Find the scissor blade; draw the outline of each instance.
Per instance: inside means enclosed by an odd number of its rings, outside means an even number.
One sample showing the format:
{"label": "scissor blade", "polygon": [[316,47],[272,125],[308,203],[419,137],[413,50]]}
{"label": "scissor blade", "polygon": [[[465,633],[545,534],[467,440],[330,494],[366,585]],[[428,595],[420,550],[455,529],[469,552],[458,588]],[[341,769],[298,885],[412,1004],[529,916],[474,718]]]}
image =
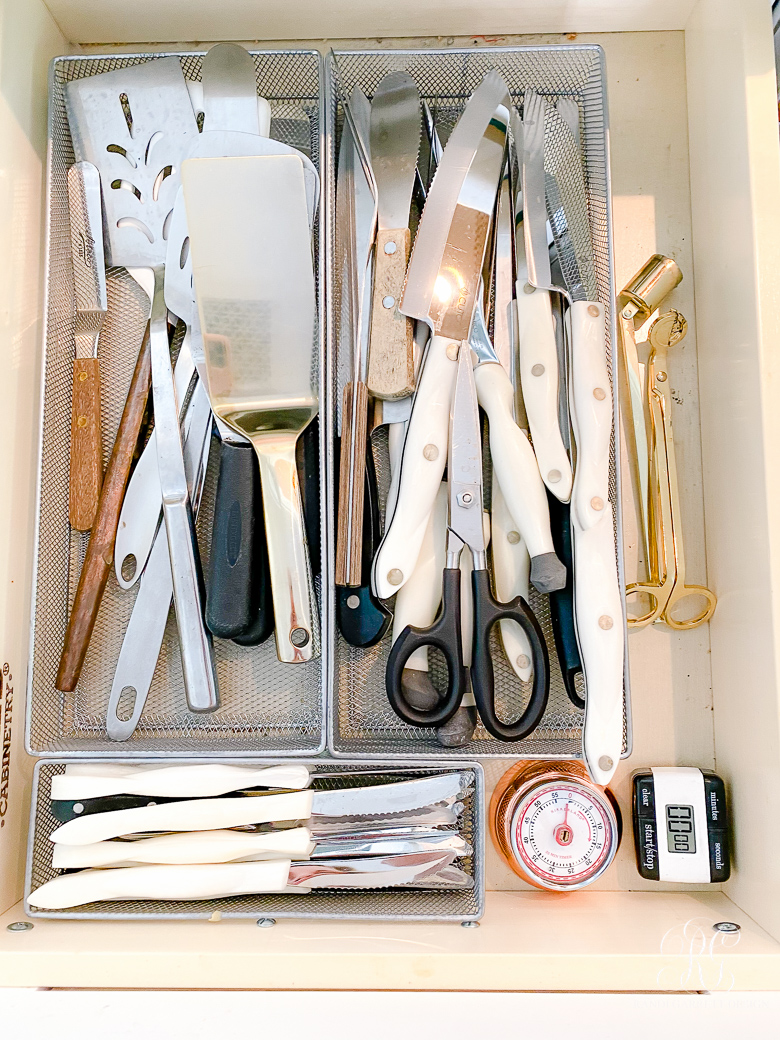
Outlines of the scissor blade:
{"label": "scissor blade", "polygon": [[450,419],[450,438],[448,459],[450,528],[473,552],[485,551],[482,515],[482,451],[480,419],[470,351],[465,343],[461,347]]}

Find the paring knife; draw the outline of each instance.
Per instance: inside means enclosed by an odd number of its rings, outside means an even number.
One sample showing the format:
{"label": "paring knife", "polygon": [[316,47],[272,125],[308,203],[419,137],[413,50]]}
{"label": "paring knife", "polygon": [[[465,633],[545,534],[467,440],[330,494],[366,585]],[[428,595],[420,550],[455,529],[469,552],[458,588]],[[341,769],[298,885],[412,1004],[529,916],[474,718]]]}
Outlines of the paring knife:
{"label": "paring knife", "polygon": [[609,472],[613,417],[613,400],[606,359],[604,306],[596,301],[596,284],[592,244],[587,220],[586,193],[581,155],[570,129],[555,109],[548,108],[547,115],[557,142],[555,153],[545,151],[547,207],[563,276],[572,301],[570,309],[570,387],[571,417],[577,453],[571,513],[573,543],[575,619],[586,688],[583,757],[594,782],[604,786],[612,779],[622,753],[623,732],[625,629],[623,597],[618,582],[612,505],[609,501]]}
{"label": "paring knife", "polygon": [[29,898],[30,905],[45,909],[63,909],[97,901],[139,899],[199,900],[268,892],[306,892],[314,888],[366,888],[395,887],[433,875],[453,862],[453,852],[427,852],[409,856],[395,856],[295,865],[288,859],[268,862],[147,866],[101,870],[85,870],[55,878],[32,893]]}
{"label": "paring knife", "polygon": [[407,72],[398,71],[389,74],[377,85],[371,105],[370,128],[370,151],[377,191],[378,226],[376,240],[370,343],[368,356],[367,387],[374,397],[392,399],[409,395],[414,389],[413,323],[399,311],[411,242],[409,215],[420,143],[421,121],[420,97],[415,82]]}
{"label": "paring knife", "polygon": [[522,126],[516,118],[513,123],[517,147],[522,160],[523,241],[517,241],[517,283],[516,292],[518,319],[520,374],[527,417],[541,475],[548,489],[562,502],[570,501],[572,487],[572,467],[562,439],[559,421],[560,378],[550,296],[552,284],[546,232],[547,218],[545,203],[544,150],[546,104],[544,99],[528,89],[525,94]]}
{"label": "paring knife", "polygon": [[102,449],[100,403],[100,375],[97,355],[99,336],[107,311],[107,300],[100,175],[96,167],[88,162],[78,162],[69,168],[67,176],[75,302],[75,352],[73,375],[69,499],[69,522],[74,529],[84,531],[91,529],[95,518],[102,482]]}
{"label": "paring knife", "polygon": [[65,824],[52,833],[51,841],[80,845],[117,837],[135,832],[163,831],[212,830],[283,820],[306,820],[311,816],[332,818],[366,816],[391,816],[464,796],[468,789],[468,779],[465,774],[451,773],[422,779],[368,787],[313,792],[309,790],[290,793],[243,797],[186,800],[112,811],[86,814]]}

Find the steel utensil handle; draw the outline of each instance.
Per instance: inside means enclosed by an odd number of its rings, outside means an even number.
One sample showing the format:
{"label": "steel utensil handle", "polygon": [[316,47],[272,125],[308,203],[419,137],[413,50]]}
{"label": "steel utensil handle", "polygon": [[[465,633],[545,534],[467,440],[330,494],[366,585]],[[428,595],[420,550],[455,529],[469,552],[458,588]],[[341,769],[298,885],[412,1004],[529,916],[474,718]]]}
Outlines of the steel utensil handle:
{"label": "steel utensil handle", "polygon": [[571,339],[570,387],[577,453],[572,499],[572,503],[580,528],[587,529],[598,523],[604,515],[609,497],[610,450],[613,422],[613,400],[605,350],[605,317],[603,305],[593,302],[572,302],[570,311]]}
{"label": "steel utensil handle", "polygon": [[490,427],[490,446],[492,460],[508,507],[528,548],[531,559],[531,581],[540,592],[548,593],[565,585],[567,571],[555,554],[551,531],[547,497],[533,450],[527,438],[514,421],[512,414],[514,391],[508,375],[500,364],[486,363],[477,366],[474,373],[479,403],[488,416]]}
{"label": "steel utensil handle", "polygon": [[277,654],[280,661],[287,663],[303,663],[315,657],[317,639],[316,614],[305,531],[296,459],[296,436],[280,431],[276,433],[260,433],[251,438],[259,460],[264,507],[270,578],[273,598]]}
{"label": "steel utensil handle", "polygon": [[176,618],[179,635],[185,693],[190,710],[194,712],[212,712],[220,706],[210,635],[204,624],[204,587],[186,479],[167,331],[167,311],[164,299],[164,265],[154,268],[154,290],[150,322],[151,360],[158,466],[171,567]]}
{"label": "steel utensil handle", "polygon": [[561,502],[569,502],[572,489],[572,469],[562,438],[559,422],[559,366],[549,291],[518,283],[516,287],[516,301],[518,317],[520,378],[527,417],[540,473],[545,484],[553,495]]}
{"label": "steel utensil handle", "polygon": [[[442,610],[433,625],[425,629],[407,626],[397,638],[390,652],[386,669],[386,690],[391,707],[403,721],[418,727],[434,727],[443,725],[454,716],[467,689],[466,672],[463,663],[461,624],[461,568],[444,568],[442,583]],[[427,710],[413,707],[405,697],[403,687],[403,673],[408,661],[417,650],[424,647],[436,647],[443,654],[447,666],[448,680],[447,692],[437,705]]]}
{"label": "steel utensil handle", "polygon": [[392,519],[375,559],[373,573],[374,588],[378,598],[385,599],[395,594],[413,572],[444,471],[448,450],[450,408],[457,370],[458,343],[445,337],[434,336],[429,344],[409,424],[403,453],[397,499]]}
{"label": "steel utensil handle", "polygon": [[112,563],[114,545],[122,500],[146,407],[150,384],[150,336],[148,325],[136,364],[102,489],[97,511],[67,628],[56,680],[56,689],[70,693],[76,688]]}
{"label": "steel utensil handle", "polygon": [[[472,571],[472,583],[474,610],[474,635],[471,665],[471,681],[478,712],[485,728],[499,741],[520,741],[537,727],[545,711],[549,694],[549,663],[546,645],[542,631],[536,618],[521,596],[508,603],[499,603],[492,594],[488,572],[485,568]],[[490,650],[490,634],[494,625],[502,619],[510,619],[521,627],[527,638],[531,648],[533,683],[529,701],[519,718],[510,724],[503,723],[498,717],[496,710],[493,665]]]}

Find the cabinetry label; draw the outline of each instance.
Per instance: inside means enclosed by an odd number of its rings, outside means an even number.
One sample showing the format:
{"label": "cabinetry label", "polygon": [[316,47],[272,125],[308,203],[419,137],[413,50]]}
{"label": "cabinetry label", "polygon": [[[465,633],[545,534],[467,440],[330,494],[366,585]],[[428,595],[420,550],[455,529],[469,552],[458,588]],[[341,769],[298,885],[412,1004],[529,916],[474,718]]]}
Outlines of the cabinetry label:
{"label": "cabinetry label", "polygon": [[4,826],[8,803],[13,705],[13,679],[7,661],[3,666],[0,675],[0,733],[2,737],[2,751],[0,755],[0,829]]}

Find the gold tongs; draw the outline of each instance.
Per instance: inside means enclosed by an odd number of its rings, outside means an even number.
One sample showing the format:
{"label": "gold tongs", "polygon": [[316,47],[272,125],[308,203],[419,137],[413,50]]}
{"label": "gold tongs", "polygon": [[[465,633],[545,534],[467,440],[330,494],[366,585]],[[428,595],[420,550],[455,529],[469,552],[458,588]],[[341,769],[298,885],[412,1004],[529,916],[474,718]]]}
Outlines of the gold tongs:
{"label": "gold tongs", "polygon": [[[646,390],[642,386],[642,376],[635,339],[636,326],[646,320],[681,279],[682,274],[674,261],[656,253],[619,296],[619,329],[625,369],[627,394],[623,406],[630,420],[627,425],[632,434],[637,483],[640,500],[640,519],[648,564],[648,580],[627,585],[626,595],[644,595],[650,599],[650,608],[641,616],[628,618],[629,627],[638,628],[660,621],[677,631],[695,627],[712,618],[717,602],[715,595],[706,586],[686,585],[681,513],[671,418],[672,399],[667,366],[667,350],[684,339],[688,323],[679,312],[671,310],[658,317],[649,330],[650,353],[645,374]],[[683,619],[675,618],[672,613],[685,599],[703,598],[706,604],[699,613]],[[649,437],[644,411],[645,400],[649,411]]]}

